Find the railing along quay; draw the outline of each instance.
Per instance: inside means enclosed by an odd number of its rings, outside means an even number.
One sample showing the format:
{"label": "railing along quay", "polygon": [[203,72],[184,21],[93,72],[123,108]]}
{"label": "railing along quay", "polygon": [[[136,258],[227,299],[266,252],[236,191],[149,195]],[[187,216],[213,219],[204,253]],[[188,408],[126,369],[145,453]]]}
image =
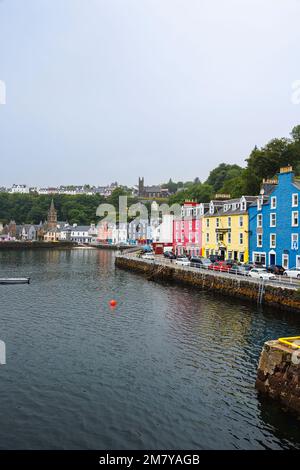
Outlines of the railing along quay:
{"label": "railing along quay", "polygon": [[264,286],[280,287],[295,290],[300,289],[300,280],[280,275],[275,275],[276,279],[272,280],[251,277],[238,271],[239,270],[229,269],[227,273],[221,270],[223,269],[218,270],[215,268],[210,270],[207,266],[201,265],[195,265],[185,266],[177,264],[175,260],[171,261],[161,257],[153,260],[149,260],[132,254],[119,254],[116,256],[131,260],[135,260],[138,262],[144,262],[150,265],[152,265],[172,267],[176,269],[198,273],[202,271],[214,276],[234,279],[238,280],[242,279],[250,283]]}

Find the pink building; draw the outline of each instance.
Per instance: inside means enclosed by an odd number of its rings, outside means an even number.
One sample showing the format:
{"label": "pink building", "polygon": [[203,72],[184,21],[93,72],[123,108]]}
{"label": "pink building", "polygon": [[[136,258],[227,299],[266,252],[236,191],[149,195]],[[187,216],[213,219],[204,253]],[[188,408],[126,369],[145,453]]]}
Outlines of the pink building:
{"label": "pink building", "polygon": [[180,255],[184,254],[194,256],[201,256],[202,252],[202,220],[204,215],[208,208],[209,204],[199,203],[191,201],[186,201],[182,207],[182,211],[181,218],[175,218],[173,222],[173,250],[175,254]]}
{"label": "pink building", "polygon": [[112,235],[113,225],[112,223],[104,222],[100,222],[97,227],[98,230],[97,239],[98,242],[104,244],[108,244],[112,242]]}

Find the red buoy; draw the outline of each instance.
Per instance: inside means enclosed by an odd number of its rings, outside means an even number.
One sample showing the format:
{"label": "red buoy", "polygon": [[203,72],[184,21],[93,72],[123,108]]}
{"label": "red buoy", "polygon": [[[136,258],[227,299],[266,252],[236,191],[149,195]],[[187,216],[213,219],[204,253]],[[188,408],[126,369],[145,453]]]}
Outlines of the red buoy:
{"label": "red buoy", "polygon": [[117,301],[113,299],[109,301],[110,306],[112,307],[116,307],[117,305]]}

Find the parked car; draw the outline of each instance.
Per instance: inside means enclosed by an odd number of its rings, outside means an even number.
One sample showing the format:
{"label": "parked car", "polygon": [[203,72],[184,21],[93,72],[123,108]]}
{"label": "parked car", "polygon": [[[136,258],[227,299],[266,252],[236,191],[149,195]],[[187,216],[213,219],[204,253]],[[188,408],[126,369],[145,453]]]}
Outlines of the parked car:
{"label": "parked car", "polygon": [[300,268],[298,267],[293,267],[295,268],[288,269],[287,268],[283,274],[284,276],[288,276],[288,277],[300,279]]}
{"label": "parked car", "polygon": [[226,261],[216,261],[216,262],[209,265],[208,268],[209,269],[214,271],[225,272],[230,272],[230,268],[232,268],[224,262]]}
{"label": "parked car", "polygon": [[234,274],[246,276],[248,276],[249,272],[253,268],[247,265],[233,265],[231,268],[230,272]]}
{"label": "parked car", "polygon": [[267,271],[277,275],[283,275],[285,271],[285,269],[280,265],[271,265],[267,267]]}
{"label": "parked car", "polygon": [[190,258],[191,266],[196,267],[202,267],[207,268],[211,265],[211,261],[209,259],[202,257],[192,257]]}
{"label": "parked car", "polygon": [[276,276],[274,274],[270,273],[264,268],[254,268],[250,270],[248,274],[249,277],[254,278],[266,280],[275,280],[276,278]]}
{"label": "parked car", "polygon": [[211,262],[211,263],[215,263],[217,261],[221,261],[221,256],[217,255],[211,255],[210,254],[209,259]]}
{"label": "parked car", "polygon": [[154,260],[155,258],[154,253],[152,252],[146,252],[148,253],[144,253],[141,257],[142,259],[149,260]]}
{"label": "parked car", "polygon": [[176,255],[171,251],[165,251],[163,254],[164,257],[168,259],[176,259]]}
{"label": "parked car", "polygon": [[190,266],[190,262],[188,258],[186,257],[177,257],[177,258],[175,263],[179,265],[186,266]]}

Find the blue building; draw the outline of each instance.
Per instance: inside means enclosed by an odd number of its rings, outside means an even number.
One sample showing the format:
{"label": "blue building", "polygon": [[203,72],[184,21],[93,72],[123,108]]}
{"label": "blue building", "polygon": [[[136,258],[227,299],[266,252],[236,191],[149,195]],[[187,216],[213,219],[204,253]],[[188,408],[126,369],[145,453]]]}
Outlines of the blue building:
{"label": "blue building", "polygon": [[295,178],[292,167],[288,166],[280,169],[280,172],[277,176],[277,180],[264,181],[260,195],[257,197],[257,201],[248,208],[249,217],[249,257],[250,261],[262,263],[264,266],[274,264],[282,265],[285,268],[300,267],[300,254],[299,245],[300,227],[299,223],[300,197],[300,181]]}

